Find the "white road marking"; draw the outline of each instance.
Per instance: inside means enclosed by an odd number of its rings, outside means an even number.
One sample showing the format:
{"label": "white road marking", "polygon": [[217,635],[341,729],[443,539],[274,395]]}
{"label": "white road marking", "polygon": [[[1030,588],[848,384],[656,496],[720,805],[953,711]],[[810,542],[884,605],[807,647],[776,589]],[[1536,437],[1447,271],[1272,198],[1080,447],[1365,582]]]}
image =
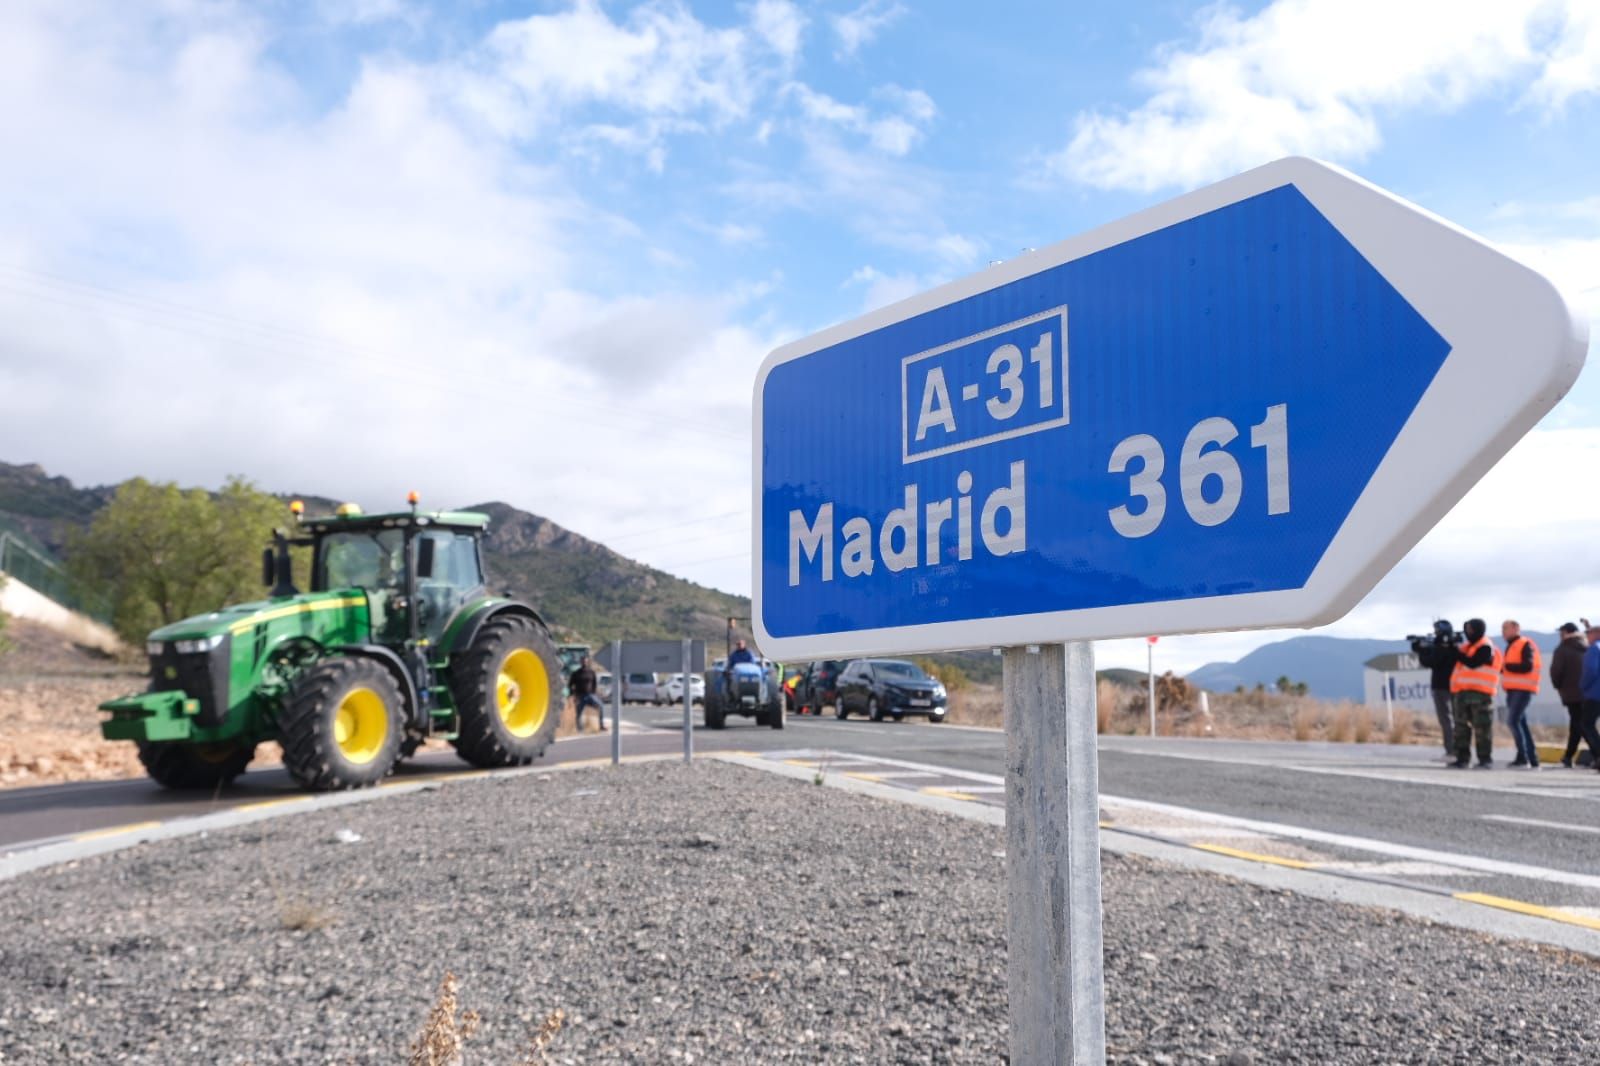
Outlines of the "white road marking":
{"label": "white road marking", "polygon": [[[1149,750],[1141,747],[1101,745],[1101,753],[1239,765],[1322,775],[1415,784],[1526,796],[1557,796],[1561,798],[1600,799],[1600,787],[1574,788],[1565,783],[1551,783],[1551,792],[1540,792],[1541,785],[1530,774],[1513,778],[1519,784],[1503,786],[1486,783],[1492,777],[1476,771],[1469,773],[1447,770],[1443,764],[1399,765],[1353,768],[1288,763],[1283,755],[1269,754],[1242,756],[1227,752],[1205,753]],[[1510,775],[1497,769],[1491,772],[1505,781]]]}
{"label": "white road marking", "polygon": [[1195,809],[1102,794],[1102,803],[1113,806],[1120,805],[1177,816],[1209,821],[1214,824],[1254,830],[1276,836],[1327,844],[1340,847],[1489,873],[1600,890],[1600,876],[1591,875],[1400,844],[1369,838],[1327,832],[1289,825],[1215,814]]}
{"label": "white road marking", "polygon": [[1560,830],[1585,834],[1600,835],[1600,826],[1589,826],[1504,815],[1486,814],[1479,817],[1486,820]]}

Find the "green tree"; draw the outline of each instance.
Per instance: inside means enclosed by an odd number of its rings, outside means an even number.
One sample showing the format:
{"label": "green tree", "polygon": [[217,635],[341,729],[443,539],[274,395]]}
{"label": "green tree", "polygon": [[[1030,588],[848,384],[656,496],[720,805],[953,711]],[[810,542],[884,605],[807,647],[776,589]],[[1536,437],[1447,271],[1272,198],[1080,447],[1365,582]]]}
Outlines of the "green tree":
{"label": "green tree", "polygon": [[155,627],[262,595],[260,556],[274,528],[292,523],[286,505],[236,475],[216,495],[201,489],[182,490],[175,484],[132,479],[119,487],[112,501],[96,514],[88,530],[69,541],[68,568],[76,583],[111,604],[112,624],[123,638],[138,644]]}
{"label": "green tree", "polygon": [[1285,675],[1281,675],[1277,680],[1275,684],[1277,691],[1283,694],[1288,694],[1292,691],[1293,685],[1290,679]]}

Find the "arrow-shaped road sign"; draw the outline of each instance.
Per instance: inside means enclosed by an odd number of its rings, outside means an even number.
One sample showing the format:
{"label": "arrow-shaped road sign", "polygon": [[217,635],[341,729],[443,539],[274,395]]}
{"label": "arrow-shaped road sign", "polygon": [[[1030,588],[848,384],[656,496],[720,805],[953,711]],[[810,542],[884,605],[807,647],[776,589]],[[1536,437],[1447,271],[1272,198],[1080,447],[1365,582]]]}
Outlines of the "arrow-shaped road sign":
{"label": "arrow-shaped road sign", "polygon": [[1346,612],[1571,386],[1583,364],[1587,330],[1548,281],[1473,236],[1340,170],[1308,159],[1284,159],[778,349],[763,365],[755,389],[754,629],[768,655],[798,658],[1324,623]]}

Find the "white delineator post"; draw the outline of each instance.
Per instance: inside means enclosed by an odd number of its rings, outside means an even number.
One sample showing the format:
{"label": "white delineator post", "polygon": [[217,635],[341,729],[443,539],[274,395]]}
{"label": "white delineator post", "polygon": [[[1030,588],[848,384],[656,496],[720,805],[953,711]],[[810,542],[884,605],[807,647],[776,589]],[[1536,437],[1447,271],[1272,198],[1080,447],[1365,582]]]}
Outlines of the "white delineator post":
{"label": "white delineator post", "polygon": [[611,738],[612,762],[614,766],[620,764],[621,745],[620,740],[620,716],[623,702],[622,695],[626,676],[622,669],[622,642],[617,640],[612,642],[612,670],[613,678]]}
{"label": "white delineator post", "polygon": [[1147,695],[1149,714],[1149,729],[1151,737],[1155,737],[1157,733],[1155,689],[1155,682],[1153,668],[1153,658],[1154,640],[1147,640]]}
{"label": "white delineator post", "polygon": [[1018,1066],[1101,1066],[1105,1060],[1103,962],[1096,722],[1096,692],[1092,643],[1009,647],[1003,652],[1007,809],[1009,1061]]}
{"label": "white delineator post", "polygon": [[693,746],[692,703],[692,680],[690,672],[692,659],[692,640],[685,638],[682,643],[683,718],[684,757],[685,763],[692,762]]}

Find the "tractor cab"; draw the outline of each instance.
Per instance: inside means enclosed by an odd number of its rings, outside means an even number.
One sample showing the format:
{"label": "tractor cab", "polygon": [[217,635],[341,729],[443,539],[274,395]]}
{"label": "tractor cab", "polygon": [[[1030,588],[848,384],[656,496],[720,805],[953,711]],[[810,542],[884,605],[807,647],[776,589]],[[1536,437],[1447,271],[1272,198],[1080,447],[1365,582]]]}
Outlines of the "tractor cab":
{"label": "tractor cab", "polygon": [[309,535],[281,541],[277,554],[269,548],[264,565],[269,584],[274,584],[274,596],[296,594],[292,586],[285,584],[284,548],[293,545],[312,547],[311,590],[317,593],[355,590],[365,594],[370,609],[372,638],[382,644],[399,644],[411,638],[437,642],[452,617],[465,605],[483,597],[485,587],[479,541],[488,519],[484,515],[464,512],[408,512],[368,515],[352,504],[341,505],[333,515],[300,520],[300,529]]}

